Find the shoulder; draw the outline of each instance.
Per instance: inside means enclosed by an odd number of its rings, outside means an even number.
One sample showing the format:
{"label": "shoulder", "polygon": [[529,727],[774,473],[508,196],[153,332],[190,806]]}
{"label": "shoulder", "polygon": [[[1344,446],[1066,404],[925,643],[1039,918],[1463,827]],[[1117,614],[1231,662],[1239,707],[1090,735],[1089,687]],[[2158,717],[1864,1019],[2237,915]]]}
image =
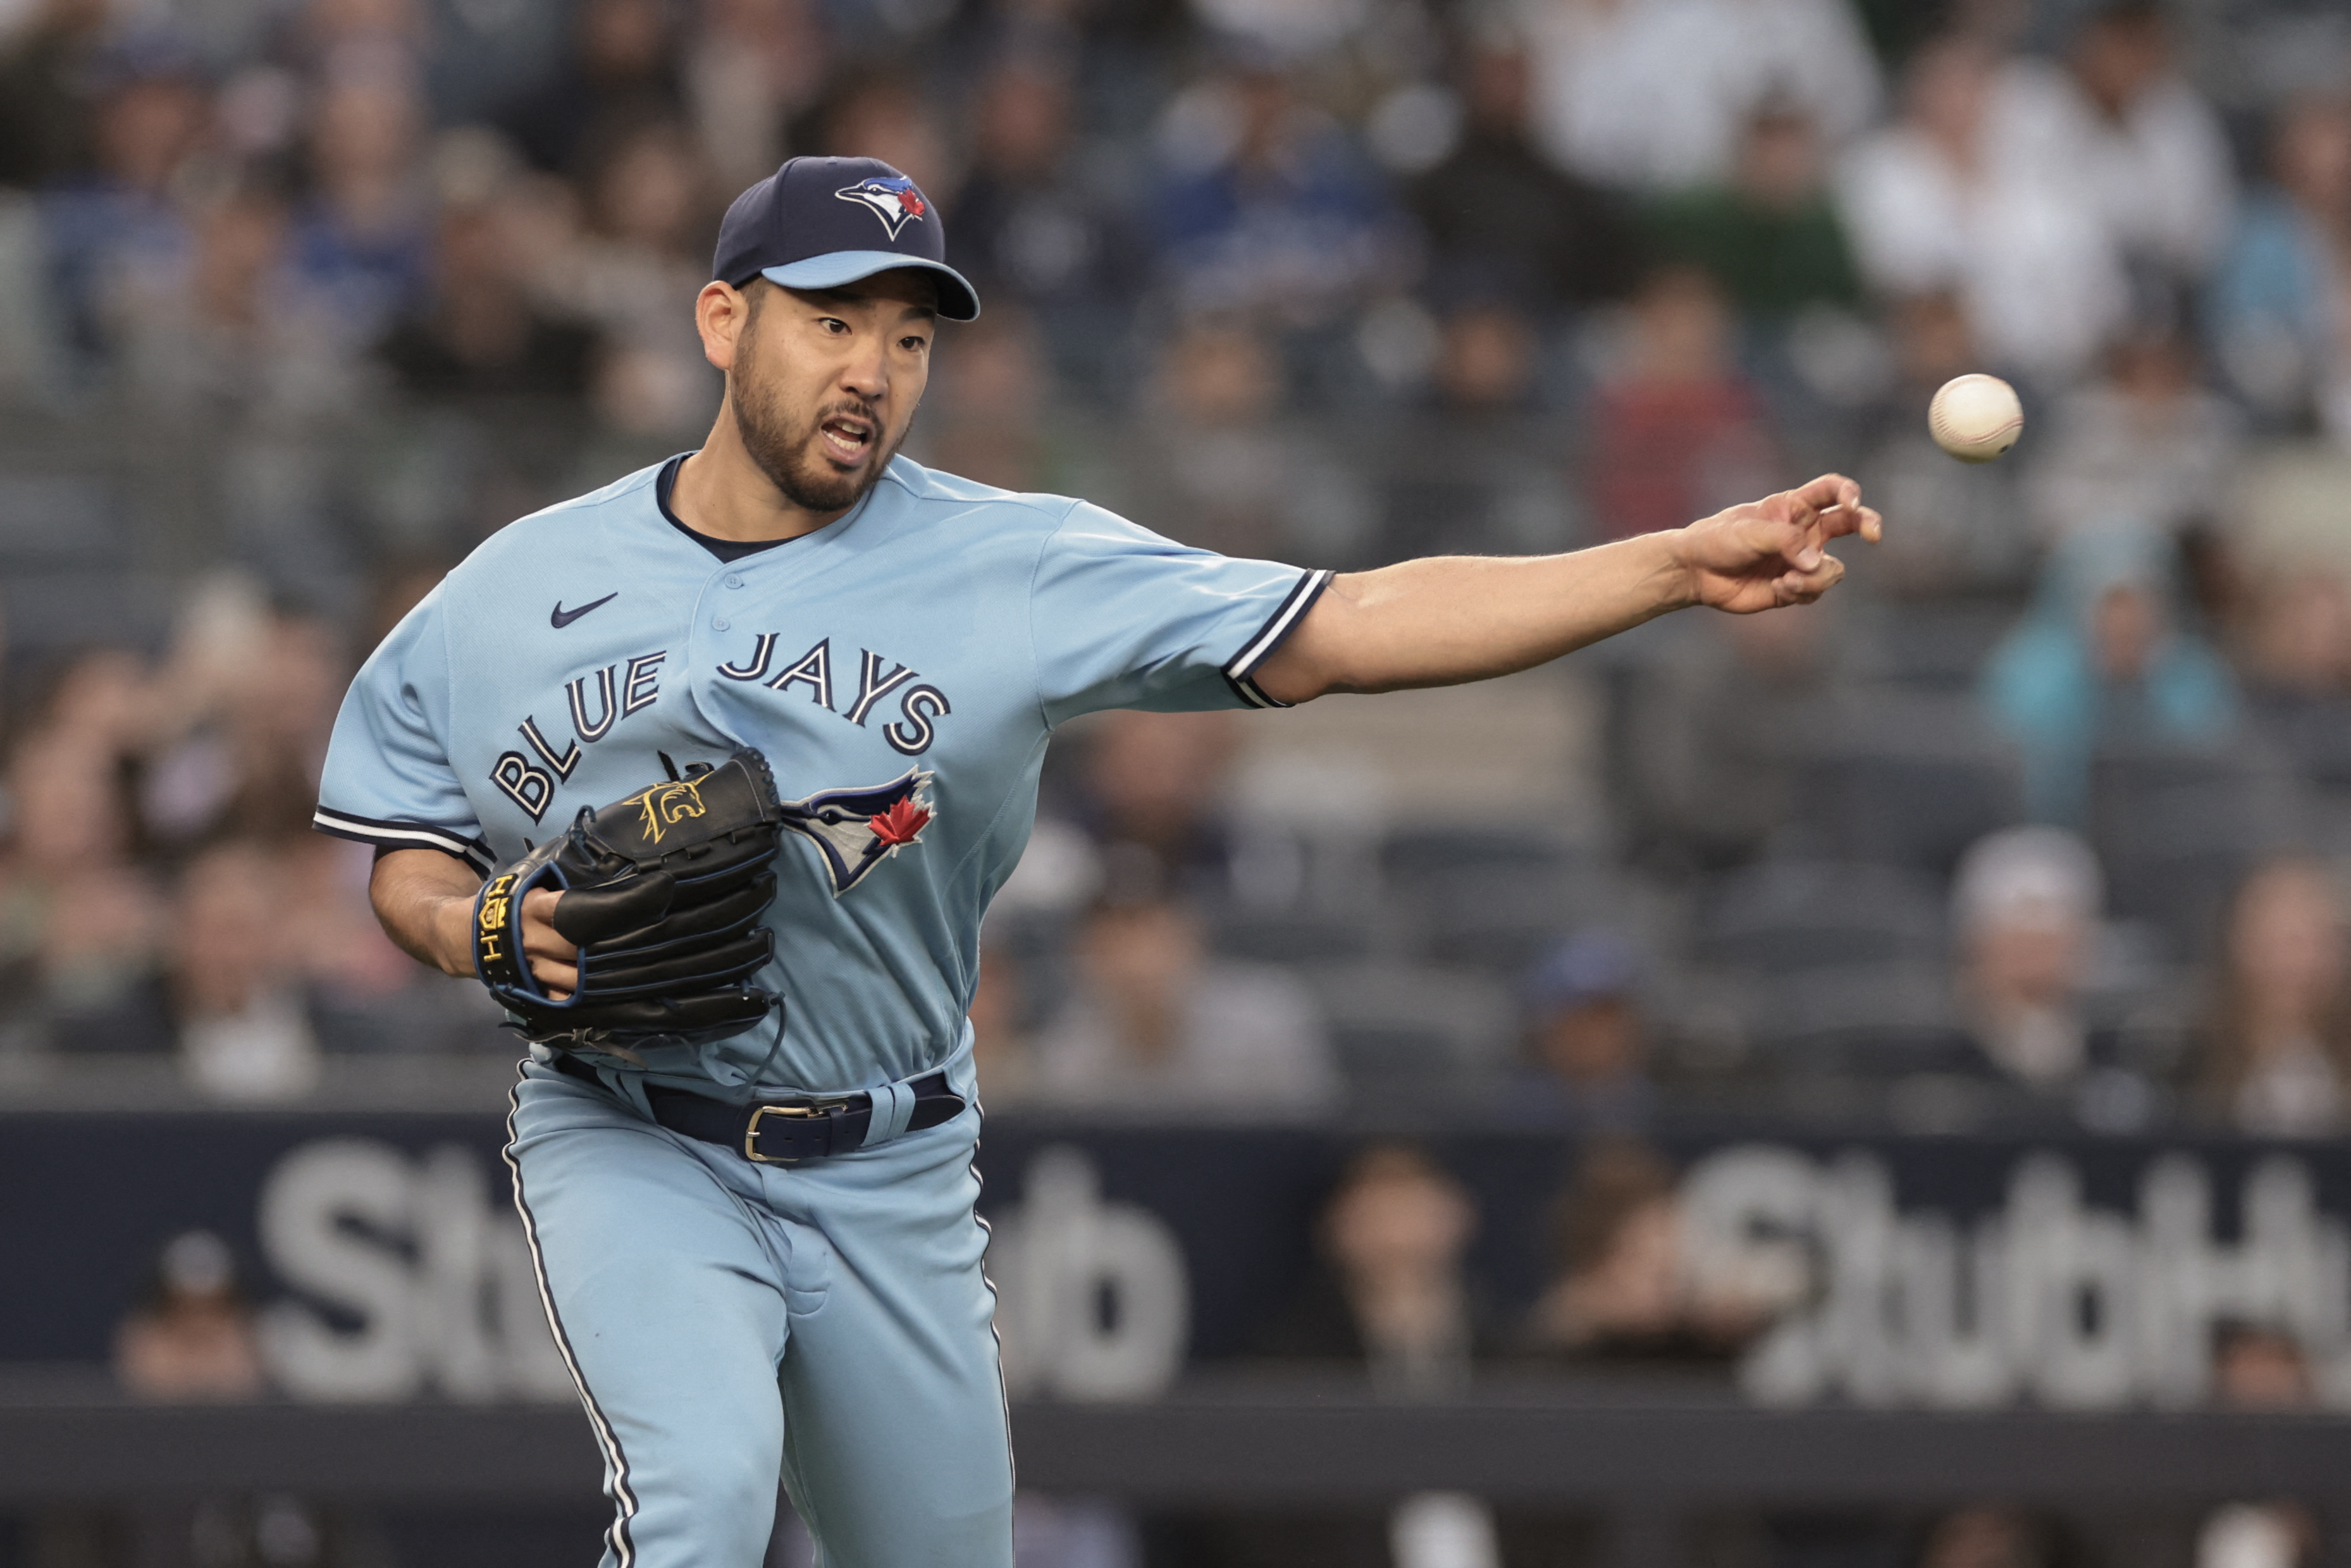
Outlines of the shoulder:
{"label": "shoulder", "polygon": [[657,510],[653,495],[653,485],[668,458],[590,493],[549,506],[505,526],[477,546],[447,577],[452,590],[463,590],[486,576],[499,573],[522,562],[543,563],[554,552],[577,549],[584,532],[622,517],[642,520]]}
{"label": "shoulder", "polygon": [[893,459],[877,485],[877,501],[927,520],[945,521],[983,512],[988,524],[1042,538],[1055,531],[1084,504],[1072,497],[1043,493],[1013,492],[939,470],[930,469],[903,455]]}

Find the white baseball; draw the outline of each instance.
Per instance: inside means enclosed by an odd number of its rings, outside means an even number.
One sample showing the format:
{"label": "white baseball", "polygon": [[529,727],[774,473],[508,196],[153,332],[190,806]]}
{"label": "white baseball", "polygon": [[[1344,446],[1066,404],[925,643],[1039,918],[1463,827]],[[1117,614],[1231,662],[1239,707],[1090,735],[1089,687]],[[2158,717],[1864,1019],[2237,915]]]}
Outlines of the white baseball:
{"label": "white baseball", "polygon": [[2016,392],[2005,382],[1990,374],[1968,373],[1948,382],[1934,394],[1928,413],[1929,432],[1939,447],[1950,455],[1967,463],[1987,463],[2005,454],[2016,442],[2023,426],[2023,413]]}

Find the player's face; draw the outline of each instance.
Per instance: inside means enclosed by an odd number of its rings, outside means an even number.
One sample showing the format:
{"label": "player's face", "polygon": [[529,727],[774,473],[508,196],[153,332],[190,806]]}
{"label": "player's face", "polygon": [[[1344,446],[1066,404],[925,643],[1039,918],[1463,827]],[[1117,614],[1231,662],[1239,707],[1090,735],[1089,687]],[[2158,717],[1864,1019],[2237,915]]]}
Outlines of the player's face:
{"label": "player's face", "polygon": [[849,508],[869,489],[904,439],[926,384],[935,322],[935,289],[924,272],[900,268],[833,290],[805,292],[760,284],[758,307],[737,346],[729,389],[737,427],[747,450],[789,502],[813,512],[836,513]]}

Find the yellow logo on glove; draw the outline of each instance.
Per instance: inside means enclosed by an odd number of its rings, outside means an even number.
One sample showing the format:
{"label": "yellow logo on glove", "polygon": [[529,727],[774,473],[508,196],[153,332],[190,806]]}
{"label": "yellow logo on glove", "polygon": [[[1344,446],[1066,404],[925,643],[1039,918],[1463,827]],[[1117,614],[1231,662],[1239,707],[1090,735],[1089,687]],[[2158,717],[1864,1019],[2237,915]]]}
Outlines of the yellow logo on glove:
{"label": "yellow logo on glove", "polygon": [[660,783],[617,803],[622,806],[638,806],[643,813],[643,830],[648,842],[658,844],[666,827],[684,820],[704,816],[706,809],[698,792],[699,779]]}

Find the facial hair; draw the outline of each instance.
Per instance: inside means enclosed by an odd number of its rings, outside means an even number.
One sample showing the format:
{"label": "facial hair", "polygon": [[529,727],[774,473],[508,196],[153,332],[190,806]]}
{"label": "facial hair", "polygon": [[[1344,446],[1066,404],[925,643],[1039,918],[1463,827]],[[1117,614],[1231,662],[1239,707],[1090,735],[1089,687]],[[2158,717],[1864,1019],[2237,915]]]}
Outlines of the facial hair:
{"label": "facial hair", "polygon": [[751,458],[789,503],[818,515],[843,512],[855,505],[872,486],[904,442],[913,422],[878,458],[844,476],[819,455],[815,438],[823,423],[837,414],[854,414],[869,423],[878,442],[885,426],[878,412],[856,397],[836,397],[804,421],[796,418],[778,389],[759,377],[756,314],[750,329],[738,340],[737,361],[729,389],[737,433]]}

